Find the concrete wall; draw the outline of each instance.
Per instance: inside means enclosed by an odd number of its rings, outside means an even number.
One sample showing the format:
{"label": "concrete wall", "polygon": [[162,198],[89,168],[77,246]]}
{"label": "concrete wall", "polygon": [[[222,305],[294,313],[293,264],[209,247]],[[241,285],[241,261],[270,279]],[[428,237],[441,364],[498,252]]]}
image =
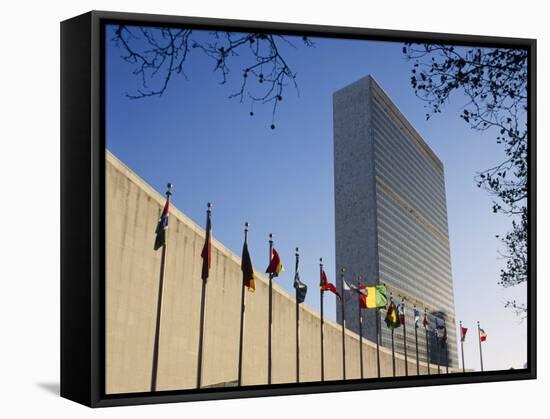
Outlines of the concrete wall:
{"label": "concrete wall", "polygon": [[[106,389],[107,394],[149,391],[150,385],[160,261],[160,253],[153,250],[154,230],[165,199],[113,156],[107,152],[106,173]],[[201,283],[200,274],[202,260],[200,255],[204,240],[204,231],[172,205],[167,240],[167,253],[161,324],[157,390],[191,389],[195,387]],[[207,292],[203,374],[204,386],[220,385],[236,381],[237,375],[241,275],[239,258],[214,239],[212,250],[212,263]],[[243,385],[265,384],[267,380],[267,279],[256,272],[256,293],[246,293],[246,317],[244,343]],[[295,307],[293,298],[275,283],[273,299],[273,383],[295,382]],[[301,304],[301,381],[320,381],[320,316],[306,305]],[[341,350],[341,327],[331,321],[326,321],[324,330],[325,340],[325,380],[342,379]],[[348,331],[346,337],[346,370],[348,378],[359,378],[359,340],[356,334]],[[376,345],[364,339],[363,346],[365,377],[376,377]],[[382,376],[392,375],[391,352],[381,347]],[[397,375],[404,375],[404,358],[397,356]],[[414,374],[417,367],[409,361],[409,373]],[[421,374],[427,373],[426,365],[421,363]]]}

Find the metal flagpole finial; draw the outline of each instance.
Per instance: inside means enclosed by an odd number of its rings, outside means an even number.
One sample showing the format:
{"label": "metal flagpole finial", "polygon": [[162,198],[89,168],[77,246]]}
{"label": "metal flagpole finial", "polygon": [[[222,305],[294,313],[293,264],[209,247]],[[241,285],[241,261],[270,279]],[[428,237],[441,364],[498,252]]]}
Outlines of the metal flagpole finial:
{"label": "metal flagpole finial", "polygon": [[209,202],[207,204],[207,211],[209,211],[209,213],[212,209],[212,204],[213,203]]}
{"label": "metal flagpole finial", "polygon": [[345,270],[345,269],[343,266],[341,269],[341,276],[344,276]]}
{"label": "metal flagpole finial", "polygon": [[299,248],[297,247],[295,248],[296,254],[296,256],[299,256]]}
{"label": "metal flagpole finial", "polygon": [[249,223],[247,222],[246,221],[244,225],[245,227],[245,231],[248,231],[249,227]]}
{"label": "metal flagpole finial", "polygon": [[322,268],[323,264],[323,258],[321,257],[319,259],[320,265]]}
{"label": "metal flagpole finial", "polygon": [[272,242],[273,242],[273,234],[271,233],[269,233],[269,241]]}

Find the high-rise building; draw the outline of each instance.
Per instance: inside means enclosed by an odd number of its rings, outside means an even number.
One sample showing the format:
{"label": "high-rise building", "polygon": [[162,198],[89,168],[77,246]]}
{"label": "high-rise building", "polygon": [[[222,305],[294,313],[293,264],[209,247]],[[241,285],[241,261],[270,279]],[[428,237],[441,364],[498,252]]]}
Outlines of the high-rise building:
{"label": "high-rise building", "polygon": [[[378,284],[385,284],[392,293],[396,304],[405,298],[407,354],[411,357],[416,357],[415,345],[414,304],[421,313],[418,341],[420,360],[425,360],[429,345],[430,362],[444,364],[447,356],[450,366],[458,366],[453,292],[443,164],[372,77],[367,76],[335,92],[333,98],[334,138],[335,212],[337,287],[341,289],[341,268],[345,268],[344,274],[351,283]],[[347,295],[345,301],[346,327],[359,332],[359,308],[357,296]],[[376,310],[361,310],[363,334],[368,340],[376,341]],[[380,310],[380,341],[383,346],[391,346],[391,333],[384,323],[385,310]],[[447,351],[437,340],[432,331],[436,323],[447,328]],[[403,326],[394,331],[395,352],[404,353]],[[427,346],[422,320],[426,308],[430,325]],[[337,320],[341,323],[341,305],[337,306]]]}

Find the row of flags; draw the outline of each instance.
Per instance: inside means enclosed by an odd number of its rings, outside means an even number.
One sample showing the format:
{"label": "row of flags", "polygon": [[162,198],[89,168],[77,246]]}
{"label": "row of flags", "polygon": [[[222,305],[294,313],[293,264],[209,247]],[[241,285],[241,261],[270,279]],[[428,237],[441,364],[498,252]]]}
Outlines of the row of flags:
{"label": "row of flags", "polygon": [[[391,300],[388,305],[387,289],[385,285],[368,286],[364,285],[355,285],[344,279],[344,290],[354,292],[361,298],[361,308],[387,308],[385,322],[388,328],[395,329],[401,326],[404,322],[404,314],[405,308],[404,303],[396,304]],[[246,238],[243,245],[241,260],[241,268],[244,286],[252,293],[255,289],[255,283],[253,267]],[[166,230],[168,226],[168,220],[170,204],[169,195],[157,224],[154,250],[160,249],[166,242]],[[201,279],[207,279],[211,263],[211,232],[212,226],[210,216],[207,219],[205,243],[201,255],[203,262],[201,273]],[[285,270],[277,250],[273,247],[268,267],[265,272],[275,277]],[[298,266],[296,266],[296,270],[293,287],[297,290],[298,303],[304,302],[307,292],[307,285],[301,281]],[[320,272],[320,290],[333,292],[341,301],[342,297],[334,284],[330,283],[324,270]],[[436,321],[434,332],[442,342],[446,342],[447,336],[446,326],[440,324]],[[419,327],[420,317],[420,312],[414,307],[415,327]],[[429,323],[425,312],[421,325],[428,329]],[[461,327],[461,340],[464,341],[468,328]],[[483,329],[480,329],[480,341],[485,341],[487,336]]]}
{"label": "row of flags", "polygon": [[[486,342],[488,334],[480,327],[479,321],[477,322],[478,334],[479,351],[480,357],[480,363],[481,371],[484,372],[483,363],[483,359],[482,342]],[[464,349],[464,343],[466,339],[466,335],[468,331],[468,328],[463,326],[462,321],[460,321],[460,337],[462,360],[462,366],[463,372],[465,372]]]}
{"label": "row of flags", "polygon": [[[385,308],[387,304],[387,294],[385,285],[367,286],[362,285],[356,286],[345,281],[344,289],[356,292],[360,295],[363,308]],[[243,245],[241,260],[241,270],[243,274],[243,285],[252,293],[255,289],[254,272],[246,238]],[[166,202],[158,222],[155,232],[154,250],[158,250],[166,244],[166,232],[169,222],[170,194],[168,194]],[[206,233],[205,242],[201,254],[203,261],[201,272],[201,277],[204,281],[208,278],[211,265],[211,230],[212,228],[211,217],[207,217]],[[265,272],[277,278],[284,269],[281,259],[276,249],[272,248],[269,264]],[[329,291],[333,293],[340,299],[342,298],[335,285],[329,282],[325,271],[321,269],[320,278],[320,289],[323,291]],[[299,270],[296,269],[294,284],[294,288],[299,289],[300,303],[304,302],[307,291],[307,285],[300,280]]]}
{"label": "row of flags", "polygon": [[[342,291],[348,291],[355,294],[359,297],[360,309],[386,309],[385,321],[386,325],[392,332],[392,354],[393,352],[393,331],[401,326],[405,327],[405,304],[403,299],[401,303],[396,304],[391,295],[388,299],[387,287],[383,284],[370,286],[350,283],[342,276]],[[197,382],[197,388],[201,387],[202,344],[205,290],[206,284],[211,266],[212,253],[211,246],[212,235],[211,204],[208,205],[205,240],[201,255],[202,261],[201,278],[203,282],[203,289],[201,303],[201,321],[199,339],[199,360]],[[250,292],[254,292],[256,288],[253,266],[248,247],[247,238],[248,224],[246,224],[241,260],[242,281],[243,293],[245,288]],[[154,251],[166,247],[166,232],[168,228],[170,207],[171,183],[166,194],[166,201],[158,221],[155,232]],[[269,274],[270,284],[272,279],[277,277],[285,270],[280,256],[270,240],[270,249],[269,262],[265,272]],[[304,303],[308,290],[307,285],[301,281],[298,260],[298,254],[296,254],[296,261],[294,281],[293,285],[296,292],[296,305]],[[341,301],[343,297],[338,291],[335,285],[329,281],[321,263],[319,288],[320,286],[321,298],[326,290],[332,293]],[[435,326],[430,328],[441,346],[446,348],[447,338],[447,329],[445,325],[440,323],[436,317]],[[414,314],[415,336],[421,322],[426,331],[426,344],[430,325],[425,309],[422,321],[420,311],[414,306]],[[243,318],[241,314],[241,346],[239,350],[239,385],[240,385],[242,354],[242,328]],[[480,342],[486,341],[487,335],[483,329],[479,328],[479,336]],[[461,342],[464,342],[468,329],[461,324]],[[244,293],[241,299],[241,313],[244,314]],[[152,377],[152,383],[156,383],[156,376]],[[342,322],[342,329],[344,334],[345,322]],[[297,312],[297,336],[298,334],[298,310]],[[271,367],[271,359],[268,360],[269,368]],[[161,284],[163,272],[161,266]],[[157,319],[157,328],[159,328],[159,319]],[[271,300],[270,302],[270,318],[271,316]],[[321,347],[323,337],[321,331]],[[156,375],[156,367],[152,373]],[[152,392],[156,385],[152,385]],[[159,360],[154,360],[155,365]],[[158,352],[154,355],[158,357]]]}

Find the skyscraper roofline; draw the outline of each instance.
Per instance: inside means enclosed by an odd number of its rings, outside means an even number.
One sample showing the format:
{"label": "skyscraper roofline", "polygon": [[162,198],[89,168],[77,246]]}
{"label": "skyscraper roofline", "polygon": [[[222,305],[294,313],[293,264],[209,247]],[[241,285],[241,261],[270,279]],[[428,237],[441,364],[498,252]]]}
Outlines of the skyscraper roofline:
{"label": "skyscraper roofline", "polygon": [[441,172],[444,172],[444,167],[442,161],[440,160],[420,134],[406,117],[395,104],[388,94],[371,74],[366,75],[368,76],[363,77],[336,91],[332,94],[335,96],[344,91],[362,83],[368,82],[370,85],[372,90],[376,92],[382,100],[387,108],[387,111],[391,112],[392,116],[400,122],[416,141],[421,150],[427,154]]}

